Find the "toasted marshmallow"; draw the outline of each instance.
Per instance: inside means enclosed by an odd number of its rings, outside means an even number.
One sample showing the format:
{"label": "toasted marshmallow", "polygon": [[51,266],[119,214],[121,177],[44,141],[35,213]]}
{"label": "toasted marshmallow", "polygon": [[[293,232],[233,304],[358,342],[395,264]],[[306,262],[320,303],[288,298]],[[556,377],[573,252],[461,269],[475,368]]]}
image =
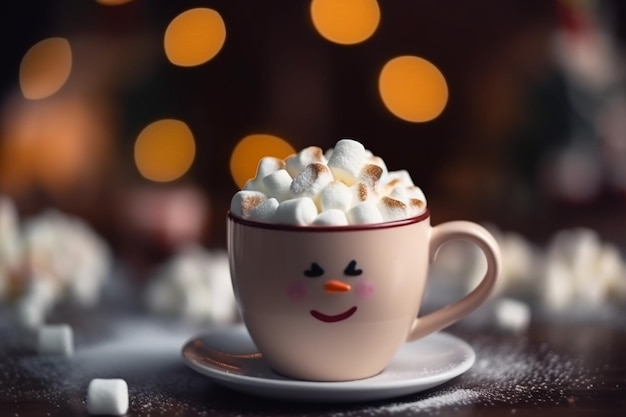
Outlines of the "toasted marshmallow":
{"label": "toasted marshmallow", "polygon": [[344,226],[349,224],[348,220],[344,211],[337,209],[330,209],[322,212],[316,217],[312,224],[320,226]]}
{"label": "toasted marshmallow", "polygon": [[372,189],[365,183],[361,182],[357,182],[350,187],[350,189],[352,196],[352,206],[353,206],[366,201],[370,201],[374,200],[377,196],[373,189]]}
{"label": "toasted marshmallow", "polygon": [[279,201],[283,201],[291,198],[290,187],[293,179],[285,169],[280,169],[264,177],[263,180],[264,192],[267,196],[275,198]]}
{"label": "toasted marshmallow", "polygon": [[307,197],[302,197],[288,200],[281,202],[278,207],[274,216],[275,223],[294,225],[309,225],[314,221],[318,214],[317,208],[313,200]]}
{"label": "toasted marshmallow", "polygon": [[352,185],[357,181],[357,177],[359,172],[363,166],[364,162],[367,157],[367,153],[362,144],[356,141],[348,139],[341,139],[335,146],[328,162],[328,166],[336,179],[342,181],[348,185]]}
{"label": "toasted marshmallow", "polygon": [[278,200],[274,198],[268,198],[249,211],[249,219],[261,222],[271,222],[275,215],[279,204]]}
{"label": "toasted marshmallow", "polygon": [[398,186],[392,189],[388,195],[393,198],[395,198],[405,202],[411,199],[416,199],[421,200],[425,205],[426,201],[426,197],[420,187],[414,186]]}
{"label": "toasted marshmallow", "polygon": [[383,196],[378,203],[378,207],[384,221],[392,221],[404,219],[409,217],[409,209],[407,205],[401,201],[387,196]]}
{"label": "toasted marshmallow", "polygon": [[382,185],[383,193],[387,194],[397,187],[406,187],[415,186],[408,171],[404,170],[399,170],[397,171],[392,171],[388,172],[384,179],[384,183]]}
{"label": "toasted marshmallow", "polygon": [[351,207],[353,199],[353,193],[351,189],[342,182],[334,181],[324,187],[320,193],[320,205],[321,211],[336,209],[346,212]]}
{"label": "toasted marshmallow", "polygon": [[365,224],[378,223],[383,222],[383,218],[375,203],[369,201],[365,201],[356,205],[349,210],[346,215],[350,224]]}
{"label": "toasted marshmallow", "polygon": [[286,169],[292,178],[296,178],[307,166],[313,163],[319,163],[326,164],[327,160],[322,149],[316,146],[311,146],[303,149],[299,152],[286,158],[285,161]]}
{"label": "toasted marshmallow", "polygon": [[333,181],[333,176],[330,170],[326,165],[317,162],[309,165],[294,179],[290,187],[291,194],[295,197],[306,197],[315,198],[321,191],[325,187]]}
{"label": "toasted marshmallow", "polygon": [[384,173],[383,168],[377,165],[373,164],[365,164],[361,169],[358,174],[356,178],[358,182],[362,182],[366,184],[371,190],[376,190],[381,179]]}
{"label": "toasted marshmallow", "polygon": [[373,156],[369,156],[366,160],[366,164],[371,164],[376,165],[382,168],[383,172],[383,177],[387,177],[388,170],[386,165],[384,161],[381,157],[372,155]]}
{"label": "toasted marshmallow", "polygon": [[231,200],[230,211],[233,215],[244,218],[248,218],[251,210],[267,199],[266,195],[259,191],[241,190],[236,193]]}
{"label": "toasted marshmallow", "polygon": [[420,214],[424,212],[426,208],[426,203],[424,194],[420,188],[416,186],[411,186],[407,187],[401,186],[397,186],[389,193],[389,197],[403,202],[407,207],[407,214],[412,217]]}

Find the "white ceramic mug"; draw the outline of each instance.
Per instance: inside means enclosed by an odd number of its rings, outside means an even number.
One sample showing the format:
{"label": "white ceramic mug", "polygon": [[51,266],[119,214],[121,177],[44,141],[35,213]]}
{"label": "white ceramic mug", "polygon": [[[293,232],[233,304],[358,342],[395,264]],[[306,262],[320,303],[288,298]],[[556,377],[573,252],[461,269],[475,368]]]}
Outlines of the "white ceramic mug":
{"label": "white ceramic mug", "polygon": [[[366,378],[381,372],[404,342],[411,341],[446,327],[468,314],[485,301],[495,285],[500,268],[500,252],[494,237],[480,225],[465,221],[454,221],[431,227],[428,211],[421,216],[394,222],[356,226],[325,227],[280,225],[254,222],[228,215],[228,246],[233,286],[242,318],[253,340],[265,359],[276,372],[292,378],[317,381],[342,381]],[[419,311],[426,285],[428,268],[442,244],[450,239],[464,239],[474,243],[481,249],[487,260],[487,272],[478,286],[463,298],[434,312],[418,318]]]}

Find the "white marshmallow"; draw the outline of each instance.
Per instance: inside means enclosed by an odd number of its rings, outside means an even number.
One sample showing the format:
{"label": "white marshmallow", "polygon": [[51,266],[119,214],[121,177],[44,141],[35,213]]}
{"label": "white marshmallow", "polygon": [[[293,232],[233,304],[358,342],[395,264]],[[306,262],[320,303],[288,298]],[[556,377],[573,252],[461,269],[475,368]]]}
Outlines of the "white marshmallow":
{"label": "white marshmallow", "polygon": [[129,405],[128,387],[126,381],[122,379],[101,379],[97,378],[90,381],[87,392],[87,410],[90,415],[115,415],[120,416],[127,413]]}
{"label": "white marshmallow", "polygon": [[58,325],[47,325],[43,326],[38,329],[38,353],[45,355],[56,355],[71,356],[74,352],[72,328],[66,324],[60,324]]}
{"label": "white marshmallow", "polygon": [[263,178],[263,184],[266,196],[275,198],[279,201],[283,201],[291,198],[290,187],[292,183],[292,178],[288,172],[284,169],[280,169],[268,175]]}
{"label": "white marshmallow", "polygon": [[348,139],[342,139],[336,144],[328,161],[328,166],[331,170],[335,179],[342,181],[350,186],[356,182],[358,173],[362,168],[367,157],[367,153],[362,144],[356,141]]}
{"label": "white marshmallow", "polygon": [[263,157],[259,162],[257,169],[255,178],[249,180],[244,184],[243,190],[266,192],[264,184],[263,179],[269,175],[277,171],[285,168],[285,163],[283,160],[273,157]]}
{"label": "white marshmallow", "polygon": [[604,246],[601,252],[597,263],[597,267],[601,274],[607,276],[607,284],[610,297],[617,300],[626,300],[626,267],[620,253],[619,249],[613,245],[608,244]]}
{"label": "white marshmallow", "polygon": [[307,197],[302,197],[288,200],[281,202],[276,211],[274,218],[275,223],[294,225],[309,225],[314,221],[318,214],[317,208],[313,200]]}
{"label": "white marshmallow", "polygon": [[248,218],[250,211],[267,199],[266,195],[261,192],[246,190],[241,190],[234,195],[231,201],[230,210],[233,215],[243,218]]}
{"label": "white marshmallow", "polygon": [[28,302],[21,300],[16,307],[15,314],[17,324],[23,327],[33,329],[40,327],[45,322],[46,312],[44,307],[36,303]]}
{"label": "white marshmallow", "polygon": [[494,307],[495,317],[498,327],[504,330],[519,332],[526,330],[530,323],[531,312],[529,307],[526,303],[512,299],[506,298],[496,300]]}
{"label": "white marshmallow", "polygon": [[344,211],[336,209],[329,209],[319,214],[315,219],[312,224],[320,226],[344,226],[349,224],[348,220]]}
{"label": "white marshmallow", "polygon": [[285,162],[281,159],[273,157],[263,157],[259,162],[257,169],[255,178],[262,179],[274,172],[285,168]]}
{"label": "white marshmallow", "polygon": [[323,188],[325,187],[333,181],[333,176],[330,170],[327,166],[320,163],[312,163],[305,168],[293,181],[290,188],[291,194],[295,197],[305,197],[316,198]]}
{"label": "white marshmallow", "polygon": [[[0,281],[2,280],[1,275],[5,275],[7,281],[9,275],[18,268],[21,258],[19,220],[17,210],[12,200],[6,197],[0,196],[0,268],[4,271],[0,271]],[[0,282],[0,299],[4,293],[3,289],[7,288],[8,284]]]}
{"label": "white marshmallow", "polygon": [[373,202],[365,201],[358,204],[353,207],[346,213],[349,223],[355,225],[377,223],[383,222],[383,218],[375,203]]}
{"label": "white marshmallow", "polygon": [[409,214],[409,208],[406,204],[401,201],[387,196],[383,196],[378,203],[378,208],[382,217],[384,221],[392,221],[404,219],[411,217]]}
{"label": "white marshmallow", "polygon": [[292,178],[296,178],[307,166],[313,163],[321,163],[325,165],[327,161],[322,149],[316,146],[311,146],[301,150],[301,151],[296,154],[290,156],[285,159],[286,170],[290,174]]}
{"label": "white marshmallow", "polygon": [[272,222],[273,217],[274,217],[279,204],[278,200],[275,198],[269,198],[252,209],[249,213],[248,219],[261,222]]}
{"label": "white marshmallow", "polygon": [[574,285],[571,280],[571,276],[566,266],[561,262],[557,260],[548,260],[545,267],[545,275],[540,282],[541,286],[539,290],[539,294],[542,299],[543,303],[548,309],[555,310],[563,310],[571,303],[574,298],[575,290]]}
{"label": "white marshmallow", "polygon": [[263,178],[254,178],[247,181],[242,189],[242,190],[249,191],[255,191],[265,193],[265,189],[263,181]]}
{"label": "white marshmallow", "polygon": [[345,214],[351,206],[353,199],[353,193],[349,187],[342,182],[338,181],[334,181],[324,187],[320,193],[320,205],[321,211],[336,209],[343,211]]}
{"label": "white marshmallow", "polygon": [[223,252],[216,252],[212,253],[199,246],[192,246],[184,248],[158,270],[156,275],[152,277],[150,285],[145,293],[148,306],[154,313],[181,317],[189,320],[200,321],[208,320],[219,323],[232,320],[235,315],[235,302],[232,288],[227,254]]}

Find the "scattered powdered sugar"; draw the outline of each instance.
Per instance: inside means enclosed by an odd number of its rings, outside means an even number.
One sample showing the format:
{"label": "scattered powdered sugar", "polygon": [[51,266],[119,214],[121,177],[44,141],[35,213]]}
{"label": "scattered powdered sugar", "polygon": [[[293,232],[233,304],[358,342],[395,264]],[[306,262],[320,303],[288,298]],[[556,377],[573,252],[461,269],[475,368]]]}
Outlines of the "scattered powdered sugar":
{"label": "scattered powdered sugar", "polygon": [[533,343],[524,338],[505,338],[500,336],[467,338],[476,352],[477,360],[469,371],[442,386],[400,398],[372,403],[318,405],[279,402],[247,396],[219,387],[207,378],[187,368],[180,357],[181,345],[190,337],[198,333],[199,329],[142,322],[123,321],[112,325],[105,335],[87,335],[77,341],[76,355],[69,358],[4,353],[0,349],[0,359],[4,365],[0,368],[0,381],[13,381],[10,386],[0,386],[0,403],[11,404],[14,400],[16,413],[27,410],[17,401],[27,400],[51,408],[51,416],[61,413],[76,414],[76,410],[84,410],[87,385],[92,378],[123,378],[128,382],[130,403],[129,413],[133,415],[163,414],[174,415],[210,415],[217,412],[224,415],[255,415],[288,410],[295,415],[319,414],[320,410],[333,417],[382,416],[401,414],[427,413],[431,415],[443,415],[459,407],[505,404],[514,406],[566,403],[572,393],[595,383],[595,377],[586,371],[583,363],[579,359],[556,353],[546,345]]}
{"label": "scattered powdered sugar", "polygon": [[354,417],[361,416],[378,417],[410,412],[426,412],[430,415],[442,414],[447,410],[469,405],[489,406],[494,404],[523,405],[560,404],[567,402],[573,390],[584,389],[592,385],[595,378],[587,373],[579,360],[555,353],[544,344],[535,349],[528,341],[518,340],[495,346],[493,342],[477,340],[471,343],[477,354],[477,360],[469,371],[449,383],[426,392],[406,397],[404,401],[396,401],[356,407],[331,413],[331,417]]}
{"label": "scattered powdered sugar", "polygon": [[392,415],[399,413],[424,411],[433,412],[444,407],[470,405],[479,401],[482,396],[481,390],[471,389],[447,389],[440,393],[429,394],[422,398],[416,401],[406,402],[395,402],[383,405],[357,409],[348,411],[341,411],[332,413],[331,417],[362,416],[381,416]]}

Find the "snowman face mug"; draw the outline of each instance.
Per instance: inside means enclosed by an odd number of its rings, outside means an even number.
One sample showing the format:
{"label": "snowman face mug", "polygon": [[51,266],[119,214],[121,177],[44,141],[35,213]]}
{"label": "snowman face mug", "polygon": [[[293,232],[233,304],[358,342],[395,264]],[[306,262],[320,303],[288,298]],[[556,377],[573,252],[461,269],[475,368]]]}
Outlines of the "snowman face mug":
{"label": "snowman face mug", "polygon": [[[342,381],[366,378],[381,372],[404,342],[415,340],[448,326],[471,312],[485,301],[495,285],[500,269],[500,251],[494,238],[480,225],[465,221],[453,221],[432,227],[428,210],[420,216],[398,221],[357,226],[290,226],[255,222],[228,215],[228,247],[233,286],[242,318],[253,340],[266,361],[276,372],[292,378],[315,381]],[[432,313],[419,317],[420,306],[426,286],[428,267],[443,243],[453,239],[464,239],[476,244],[486,257],[488,268],[480,284],[465,297]]]}

